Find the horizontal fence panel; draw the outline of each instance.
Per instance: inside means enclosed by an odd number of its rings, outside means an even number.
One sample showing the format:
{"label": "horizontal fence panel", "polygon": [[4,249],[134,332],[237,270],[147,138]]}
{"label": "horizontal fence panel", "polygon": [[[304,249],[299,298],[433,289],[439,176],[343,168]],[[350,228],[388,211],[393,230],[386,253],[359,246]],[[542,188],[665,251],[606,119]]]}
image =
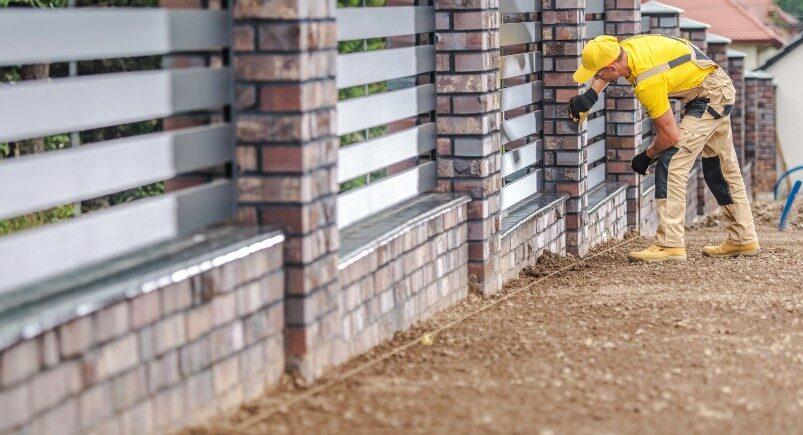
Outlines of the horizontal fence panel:
{"label": "horizontal fence panel", "polygon": [[336,14],[337,26],[337,37],[339,41],[419,34],[433,32],[435,27],[434,20],[435,15],[434,8],[429,6],[390,6],[386,7],[371,7],[337,8]]}
{"label": "horizontal fence panel", "polygon": [[418,166],[369,184],[367,186],[339,194],[337,198],[337,221],[338,227],[342,228],[398,203],[414,197],[431,189],[435,186],[437,178],[437,167],[435,162],[428,162]]}
{"label": "horizontal fence panel", "polygon": [[338,154],[338,182],[341,183],[356,177],[417,156],[435,149],[436,141],[436,132],[435,123],[431,122],[364,142],[346,146],[340,148]]}
{"label": "horizontal fence panel", "polygon": [[517,23],[505,23],[500,25],[500,45],[503,46],[537,42],[541,41],[542,37],[541,30],[541,22],[519,22]]}
{"label": "horizontal fence panel", "polygon": [[585,13],[605,13],[605,0],[586,0],[586,6]]}
{"label": "horizontal fence panel", "polygon": [[343,88],[410,76],[435,71],[435,49],[433,45],[424,45],[422,46],[410,47],[337,55],[337,74],[336,79],[338,88]]}
{"label": "horizontal fence panel", "polygon": [[501,59],[501,74],[503,79],[526,75],[542,71],[542,56],[541,52],[528,52],[519,54],[503,56]]}
{"label": "horizontal fence panel", "polygon": [[542,112],[540,109],[503,122],[502,127],[502,142],[503,144],[520,139],[529,135],[535,134],[541,131],[543,127]]}
{"label": "horizontal fence panel", "polygon": [[178,113],[199,110],[221,108],[230,102],[231,74],[229,68],[188,68],[184,69],[104,74],[44,81],[27,82],[11,85],[0,85],[0,142],[31,138],[52,134],[83,130],[163,117]]}
{"label": "horizontal fence panel", "polygon": [[11,159],[0,166],[0,186],[15,186],[0,190],[0,219],[18,216],[26,213],[97,197],[171,178],[181,173],[219,165],[231,160],[232,155],[231,142],[232,128],[228,125],[215,125],[132,137],[90,144],[75,148]]}
{"label": "horizontal fence panel", "polygon": [[434,83],[362,97],[344,100],[337,103],[338,134],[341,135],[388,123],[397,120],[411,117],[434,110],[436,105]]}
{"label": "horizontal fence panel", "polygon": [[605,139],[603,138],[589,145],[587,149],[587,158],[588,162],[592,163],[605,158],[606,154],[606,148]]}
{"label": "horizontal fence panel", "polygon": [[599,185],[605,181],[606,171],[606,164],[601,164],[589,170],[587,178],[588,185],[588,189],[591,189]]}
{"label": "horizontal fence panel", "polygon": [[543,170],[539,169],[517,180],[502,187],[501,192],[501,209],[505,210],[531,196],[537,193],[543,189]]}
{"label": "horizontal fence panel", "polygon": [[592,138],[600,135],[605,133],[605,116],[599,116],[591,120],[587,121],[587,137]]}
{"label": "horizontal fence panel", "polygon": [[83,60],[154,55],[170,53],[220,49],[229,45],[229,29],[228,10],[183,10],[116,8],[36,9],[3,9],[0,21],[0,65],[18,65],[76,60]]}
{"label": "horizontal fence panel", "polygon": [[539,80],[514,86],[503,88],[501,92],[501,110],[506,111],[515,108],[530,105],[543,99],[543,82]]}
{"label": "horizontal fence panel", "polygon": [[173,238],[182,236],[233,216],[233,187],[230,181],[220,180],[215,182],[90,213],[78,218],[17,233],[0,238],[0,290],[1,294],[32,283],[118,256]]}
{"label": "horizontal fence panel", "polygon": [[542,10],[541,1],[535,0],[500,0],[499,7],[502,13],[518,13],[539,12]]}
{"label": "horizontal fence panel", "polygon": [[586,23],[587,37],[588,39],[592,39],[596,37],[604,34],[605,22],[603,21],[589,21]]}
{"label": "horizontal fence panel", "polygon": [[519,171],[535,164],[542,160],[544,154],[543,141],[539,139],[535,142],[529,144],[506,152],[502,156],[502,166],[501,171],[504,178]]}

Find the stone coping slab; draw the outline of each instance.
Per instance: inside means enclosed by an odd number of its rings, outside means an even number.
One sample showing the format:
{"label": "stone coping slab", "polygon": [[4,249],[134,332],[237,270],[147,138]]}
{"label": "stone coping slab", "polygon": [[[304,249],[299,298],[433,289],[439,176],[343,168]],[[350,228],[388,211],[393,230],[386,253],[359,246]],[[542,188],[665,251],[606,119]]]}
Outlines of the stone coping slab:
{"label": "stone coping slab", "polygon": [[568,194],[559,196],[547,194],[537,194],[532,197],[520,203],[508,211],[506,216],[501,219],[500,237],[504,237],[516,229],[521,225],[542,214],[553,208],[562,202],[564,202],[569,198]]}
{"label": "stone coping slab", "polygon": [[221,226],[153,246],[97,265],[61,275],[43,282],[22,288],[0,297],[0,351],[16,343],[33,337],[79,317],[83,317],[111,305],[192,277],[201,273],[283,242],[284,236],[274,228]]}
{"label": "stone coping slab", "polygon": [[593,213],[599,206],[620,192],[627,189],[627,185],[625,183],[615,182],[605,182],[591,190],[588,195],[589,207],[588,213]]}
{"label": "stone coping slab", "polygon": [[454,208],[469,203],[469,196],[449,193],[432,193],[418,196],[391,207],[379,213],[350,225],[340,230],[339,269],[343,269],[355,261],[374,250],[381,245],[403,233],[410,228]]}

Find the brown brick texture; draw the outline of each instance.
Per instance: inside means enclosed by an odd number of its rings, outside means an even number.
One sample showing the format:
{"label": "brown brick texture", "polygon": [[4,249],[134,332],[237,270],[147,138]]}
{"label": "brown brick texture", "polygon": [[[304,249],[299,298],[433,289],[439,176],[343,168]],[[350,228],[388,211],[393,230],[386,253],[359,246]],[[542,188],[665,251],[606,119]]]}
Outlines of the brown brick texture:
{"label": "brown brick texture", "polygon": [[67,434],[90,433],[164,433],[194,423],[219,412],[232,410],[242,401],[254,398],[276,383],[284,372],[283,328],[284,320],[283,296],[284,285],[282,244],[278,243],[202,273],[132,296],[113,301],[99,309],[0,350],[0,433],[54,433]]}
{"label": "brown brick texture", "polygon": [[570,196],[566,203],[566,243],[568,252],[579,255],[585,255],[589,248],[585,236],[588,204],[587,183],[586,126],[577,124],[570,119],[568,111],[568,100],[582,91],[582,86],[574,82],[572,75],[581,62],[580,58],[586,33],[584,3],[555,0],[544,0],[542,5],[544,99],[543,104],[544,130],[544,162],[549,175],[545,182],[545,190],[555,194],[566,194]]}
{"label": "brown brick texture", "polygon": [[757,104],[756,111],[756,137],[752,179],[753,185],[753,194],[757,197],[764,197],[771,198],[775,181],[777,177],[776,149],[775,145],[776,141],[775,113],[776,109],[776,89],[771,77],[756,79]]}
{"label": "brown brick texture", "polygon": [[502,184],[499,128],[501,119],[500,107],[499,34],[500,14],[498,0],[478,0],[470,1],[436,0],[436,69],[437,115],[438,191],[465,194],[471,197],[467,215],[469,252],[468,263],[469,283],[475,290],[485,295],[496,293],[502,287],[499,266],[500,189]]}
{"label": "brown brick texture", "polygon": [[234,2],[234,60],[238,109],[236,125],[239,177],[240,222],[251,224],[269,224],[278,226],[288,238],[285,245],[287,314],[285,333],[289,367],[306,377],[314,377],[335,360],[331,355],[340,334],[337,302],[337,254],[339,243],[335,209],[338,186],[335,173],[339,141],[335,129],[335,110],[337,91],[335,83],[336,37],[334,2],[269,0],[252,1],[238,0]]}
{"label": "brown brick texture", "polygon": [[[632,86],[623,78],[616,83],[609,85],[606,91],[606,123],[607,173],[607,179],[627,184],[627,223],[629,228],[634,229],[638,227],[638,219],[641,176],[635,173],[630,166],[630,161],[640,150],[642,143],[642,120],[644,112],[634,93]],[[606,34],[616,35],[620,40],[642,33],[641,22],[640,1],[620,0],[606,0]]]}
{"label": "brown brick texture", "polygon": [[736,97],[733,110],[731,114],[731,118],[733,138],[734,145],[741,167],[744,167],[746,163],[745,140],[745,81],[744,77],[745,71],[743,55],[728,57],[728,72],[734,84]]}

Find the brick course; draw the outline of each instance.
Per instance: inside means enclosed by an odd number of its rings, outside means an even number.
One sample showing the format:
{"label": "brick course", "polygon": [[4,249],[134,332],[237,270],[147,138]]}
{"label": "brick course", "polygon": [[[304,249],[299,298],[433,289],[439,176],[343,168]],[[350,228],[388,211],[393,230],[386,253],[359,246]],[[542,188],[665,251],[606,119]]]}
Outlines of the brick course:
{"label": "brick course", "polygon": [[[284,356],[282,347],[283,301],[282,243],[277,243],[223,266],[144,293],[137,294],[0,350],[0,410],[0,434],[30,431],[37,433],[108,433],[119,430],[123,433],[162,432],[178,428],[218,412],[231,409],[242,400],[254,397],[276,382],[284,371]],[[252,334],[250,348],[244,348],[243,329],[249,318],[235,315],[215,329],[198,330],[188,326],[193,321],[187,314],[212,305],[226,297],[256,285],[265,290],[250,305],[250,316],[264,316],[264,328]],[[41,356],[60,346],[61,352],[58,362],[48,357],[50,367],[44,367]],[[259,349],[256,364],[251,349]],[[212,312],[206,310],[205,315],[211,322]],[[222,282],[231,285],[230,290],[222,286]],[[169,310],[162,310],[168,300]]]}

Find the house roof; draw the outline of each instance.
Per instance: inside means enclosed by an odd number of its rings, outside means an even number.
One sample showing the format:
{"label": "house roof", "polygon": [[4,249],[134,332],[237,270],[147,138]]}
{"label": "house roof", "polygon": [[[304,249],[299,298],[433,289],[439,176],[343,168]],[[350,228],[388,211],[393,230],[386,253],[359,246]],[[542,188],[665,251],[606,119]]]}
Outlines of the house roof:
{"label": "house roof", "polygon": [[736,0],[663,0],[667,4],[684,9],[684,16],[697,21],[701,21],[710,25],[709,31],[729,38],[735,42],[766,42],[780,47],[784,42],[786,38],[768,26],[760,19],[744,8],[738,5]]}
{"label": "house roof", "polygon": [[792,39],[785,44],[780,50],[771,57],[764,62],[758,69],[761,70],[765,70],[795,50],[803,41],[803,33],[797,35]]}

